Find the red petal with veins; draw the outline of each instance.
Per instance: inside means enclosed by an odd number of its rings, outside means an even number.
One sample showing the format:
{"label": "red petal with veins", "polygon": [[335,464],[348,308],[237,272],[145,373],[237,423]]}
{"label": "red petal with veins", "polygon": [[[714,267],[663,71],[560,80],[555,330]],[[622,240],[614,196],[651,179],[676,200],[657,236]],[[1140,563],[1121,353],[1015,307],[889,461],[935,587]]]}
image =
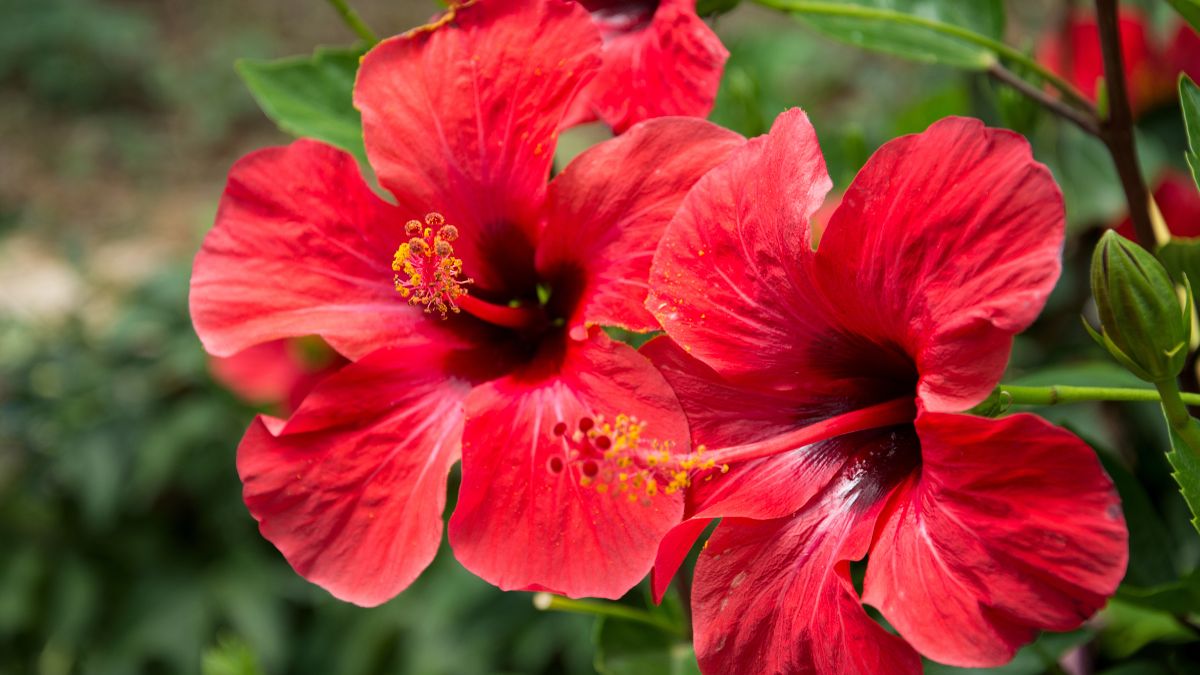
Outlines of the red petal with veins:
{"label": "red petal with veins", "polygon": [[882,506],[888,485],[874,485],[858,476],[852,464],[839,480],[834,480],[819,499],[795,516],[773,520],[724,519],[707,543],[697,563],[693,593],[696,651],[703,672],[822,673],[873,674],[920,673],[920,658],[904,641],[887,632],[867,615],[850,580],[849,562],[864,557],[870,542],[872,528]]}
{"label": "red petal with veins", "polygon": [[650,293],[646,305],[670,335],[684,349],[727,377],[785,387],[806,388],[804,359],[795,346],[828,325],[817,304],[797,299],[811,294],[809,222],[831,185],[813,128],[802,111],[794,109],[779,115],[769,135],[753,139],[697,183],[666,230],[653,262]]}
{"label": "red petal with veins", "polygon": [[694,0],[641,0],[614,2],[580,0],[589,9],[594,22],[604,37],[603,66],[573,107],[563,126],[570,126],[599,118],[620,134],[639,122],[655,117],[675,115],[705,117],[712,110],[728,52],[718,38],[696,12]]}
{"label": "red petal with veins", "polygon": [[514,260],[511,268],[528,274],[559,126],[568,104],[599,67],[600,36],[581,7],[566,0],[486,0],[453,9],[432,25],[381,42],[364,57],[355,88],[355,106],[362,111],[365,146],[373,167],[408,219],[438,211],[461,231],[455,254],[463,259],[465,272],[481,288],[499,292],[532,291],[521,286],[531,280],[508,278],[502,259]]}
{"label": "red petal with veins", "polygon": [[686,421],[669,387],[652,365],[627,345],[611,341],[595,330],[587,342],[564,340],[564,344],[539,356],[528,368],[476,388],[468,401],[463,457],[463,477],[458,504],[449,524],[450,543],[463,566],[501,589],[541,589],[576,597],[619,598],[649,572],[659,539],[681,519],[682,494],[630,499],[615,488],[601,493],[598,481],[585,487],[580,478],[607,469],[571,459],[565,438],[554,433],[560,423],[570,436],[582,417],[614,419],[619,413],[635,416],[646,423],[645,436],[677,442],[676,452],[688,451]]}
{"label": "red petal with veins", "polygon": [[858,174],[828,225],[816,255],[819,287],[842,330],[861,342],[898,347],[913,359],[920,377],[916,391],[927,410],[962,411],[982,401],[996,386],[1008,360],[1012,336],[1026,328],[1039,314],[1058,277],[1064,233],[1064,210],[1061,194],[1048,169],[1033,159],[1027,140],[1013,132],[986,128],[977,120],[950,117],[931,126],[926,132],[893,140],[878,150]]}
{"label": "red petal with veins", "polygon": [[583,285],[574,315],[568,322],[576,335],[586,335],[585,325],[614,325],[641,332],[659,328],[653,316],[644,308],[650,264],[662,233],[692,185],[746,141],[739,135],[700,119],[671,118],[647,121],[615,139],[599,144],[579,155],[550,185],[547,224],[537,250],[537,265],[543,279],[582,273]]}
{"label": "red petal with veins", "polygon": [[429,344],[375,351],[326,379],[310,394],[289,421],[260,416],[249,428],[238,450],[238,471],[244,485],[244,498],[264,537],[273,542],[299,574],[341,599],[365,606],[379,605],[405,589],[432,560],[440,543],[448,470],[459,457],[465,400],[472,383],[452,374],[453,355]]}
{"label": "red petal with veins", "polygon": [[1092,450],[1077,437],[1032,415],[1022,414],[995,420],[962,415],[926,413],[915,422],[921,442],[922,469],[895,496],[871,550],[864,587],[864,601],[876,607],[909,643],[930,659],[957,666],[981,667],[1002,665],[1040,630],[1063,631],[1075,629],[1103,605],[1122,579],[1127,561],[1127,533],[1118,497]]}
{"label": "red petal with veins", "polygon": [[286,147],[269,148],[249,154],[233,166],[213,227],[196,257],[191,281],[190,306],[193,324],[208,353],[226,357],[254,345],[288,337],[318,334],[344,355],[354,358],[408,335],[421,315],[402,300],[394,289],[391,262],[397,245],[405,240],[403,218],[366,186],[352,156],[321,143],[301,139]]}

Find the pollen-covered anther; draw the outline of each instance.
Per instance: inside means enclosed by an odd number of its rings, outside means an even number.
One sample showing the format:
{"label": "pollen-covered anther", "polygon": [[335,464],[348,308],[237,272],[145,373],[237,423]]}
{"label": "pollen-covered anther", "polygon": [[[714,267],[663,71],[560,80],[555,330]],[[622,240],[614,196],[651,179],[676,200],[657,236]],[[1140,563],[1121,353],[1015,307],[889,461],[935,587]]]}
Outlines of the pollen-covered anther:
{"label": "pollen-covered anther", "polygon": [[423,221],[411,220],[405,224],[405,232],[411,239],[400,245],[394,256],[392,265],[395,289],[412,304],[422,306],[426,313],[438,312],[443,319],[451,312],[456,313],[460,311],[455,301],[467,293],[466,285],[472,283],[471,279],[462,277],[463,260],[454,256],[452,242],[458,238],[458,230],[452,225],[447,225],[443,216],[437,213],[428,213]]}
{"label": "pollen-covered anther", "polygon": [[709,479],[718,472],[728,471],[728,466],[719,466],[710,458],[705,458],[703,445],[694,453],[686,454],[675,452],[675,443],[669,440],[647,439],[644,434],[645,424],[634,417],[622,414],[609,423],[602,417],[581,417],[574,426],[560,421],[553,426],[552,432],[563,444],[569,475],[575,478],[581,486],[594,489],[599,493],[623,497],[629,501],[649,505],[654,497],[674,494],[689,487],[701,479]]}

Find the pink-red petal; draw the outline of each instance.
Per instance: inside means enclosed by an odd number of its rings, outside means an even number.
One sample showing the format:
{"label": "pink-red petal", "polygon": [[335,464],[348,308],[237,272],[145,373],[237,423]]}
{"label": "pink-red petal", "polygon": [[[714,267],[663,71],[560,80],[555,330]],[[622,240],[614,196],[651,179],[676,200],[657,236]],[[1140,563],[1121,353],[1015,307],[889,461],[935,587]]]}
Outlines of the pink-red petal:
{"label": "pink-red petal", "polygon": [[515,282],[489,262],[504,256],[531,259],[559,126],[568,105],[599,66],[600,37],[583,8],[567,0],[488,0],[455,7],[433,24],[384,41],[364,57],[355,88],[355,104],[362,112],[366,152],[384,187],[392,193],[405,217],[418,218],[430,211],[440,212],[461,231],[455,250],[478,288],[511,291]]}
{"label": "pink-red petal", "polygon": [[592,18],[604,38],[603,63],[597,75],[574,105],[565,126],[600,118],[619,135],[638,122],[657,117],[675,115],[705,117],[712,109],[728,52],[718,38],[696,12],[694,0],[665,0],[650,2],[591,2],[583,0],[582,4],[592,10]]}
{"label": "pink-red petal", "polygon": [[378,605],[405,589],[433,559],[441,539],[447,473],[459,456],[465,400],[472,383],[449,373],[450,355],[431,346],[383,349],[372,353],[321,382],[288,421],[259,417],[249,428],[238,450],[238,471],[244,485],[244,498],[264,537],[271,541],[299,574],[343,600],[366,606]]}
{"label": "pink-red petal", "polygon": [[[469,400],[463,452],[463,477],[458,504],[450,522],[450,540],[459,561],[472,572],[502,589],[542,589],[571,596],[620,597],[649,572],[660,538],[679,521],[682,510],[682,494],[647,496],[641,491],[620,492],[619,485],[602,482],[605,471],[618,471],[607,462],[572,456],[572,435],[583,417],[613,420],[618,413],[635,416],[646,424],[643,437],[677,442],[675,452],[687,452],[687,424],[668,385],[647,361],[628,346],[611,341],[596,331],[586,342],[563,339],[565,344],[539,357],[526,369],[476,388]],[[590,486],[580,479],[592,475]]]}
{"label": "pink-red petal", "polygon": [[320,381],[347,362],[317,338],[308,339],[298,338],[264,343],[254,346],[228,357],[209,357],[209,368],[215,380],[247,402],[282,406],[283,410],[291,410],[298,406],[308,392]]}
{"label": "pink-red petal", "polygon": [[705,174],[746,141],[741,136],[703,120],[687,118],[668,118],[648,121],[617,138],[592,147],[569,164],[550,186],[547,224],[537,250],[537,265],[542,278],[581,276],[580,296],[568,325],[578,335],[586,335],[585,324],[621,326],[638,332],[657,329],[655,318],[644,308],[650,265],[660,237],[690,188]]}
{"label": "pink-red petal", "polygon": [[672,339],[697,358],[727,377],[802,388],[807,386],[797,343],[803,343],[807,335],[823,332],[827,323],[818,304],[801,298],[811,296],[809,222],[831,185],[813,128],[802,111],[794,109],[779,115],[768,136],[753,139],[697,183],[668,227],[654,259],[647,308],[655,315]]}
{"label": "pink-red petal", "polygon": [[871,529],[883,500],[858,493],[851,479],[835,482],[817,503],[792,517],[763,521],[728,518],[722,521],[700,555],[692,593],[696,651],[703,673],[751,672],[801,674],[833,673],[864,674],[920,673],[920,658],[904,641],[887,632],[867,615],[850,580],[849,562],[863,557],[870,542]]}
{"label": "pink-red petal", "polygon": [[1035,320],[1059,275],[1064,232],[1064,210],[1061,194],[1049,171],[1033,159],[1027,140],[1013,132],[986,128],[977,120],[948,117],[922,133],[893,140],[878,150],[858,174],[824,232],[816,257],[819,292],[836,312],[836,323],[863,343],[899,348],[913,360],[921,378],[916,390],[927,410],[964,411],[990,394],[1005,368],[1012,337]]}
{"label": "pink-red petal", "polygon": [[1022,414],[995,420],[962,415],[925,413],[915,422],[922,447],[922,470],[896,493],[869,555],[863,600],[879,609],[904,638],[926,657],[951,665],[977,667],[1007,663],[1017,648],[1043,630],[1073,630],[1103,605],[1123,577],[1127,560],[1127,532],[1116,492],[1092,450],[1073,435],[1031,415]]}
{"label": "pink-red petal", "polygon": [[394,289],[391,262],[397,245],[404,241],[404,224],[394,208],[377,197],[364,182],[351,155],[315,141],[300,140],[286,147],[268,148],[243,157],[231,171],[215,222],[194,262],[189,305],[195,329],[206,349],[213,355],[228,356],[252,346],[282,338],[319,334],[342,354],[354,358],[406,336],[420,313],[407,305]]}

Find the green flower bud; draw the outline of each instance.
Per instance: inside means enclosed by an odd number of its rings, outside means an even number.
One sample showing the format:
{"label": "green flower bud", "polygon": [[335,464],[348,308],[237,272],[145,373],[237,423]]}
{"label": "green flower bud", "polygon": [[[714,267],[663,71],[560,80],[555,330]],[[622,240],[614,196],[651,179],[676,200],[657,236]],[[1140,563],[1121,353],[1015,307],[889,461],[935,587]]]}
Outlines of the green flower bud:
{"label": "green flower bud", "polygon": [[1095,250],[1091,268],[1091,285],[1101,322],[1101,333],[1097,333],[1088,326],[1089,332],[1115,358],[1139,378],[1152,383],[1175,378],[1186,364],[1191,327],[1190,315],[1191,291],[1188,286],[1186,301],[1182,307],[1174,285],[1165,269],[1154,256],[1137,245],[1110,230],[1102,237]]}

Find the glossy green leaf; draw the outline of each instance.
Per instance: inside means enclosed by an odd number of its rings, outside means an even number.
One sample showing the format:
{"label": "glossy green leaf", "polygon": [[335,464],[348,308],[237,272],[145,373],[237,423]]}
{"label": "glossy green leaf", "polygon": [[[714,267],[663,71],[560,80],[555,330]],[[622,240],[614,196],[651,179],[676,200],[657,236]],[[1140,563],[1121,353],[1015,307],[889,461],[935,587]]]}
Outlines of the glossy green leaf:
{"label": "glossy green leaf", "polygon": [[242,59],[236,65],[237,70],[265,114],[275,122],[280,129],[295,136],[315,138],[350,152],[361,160],[365,160],[360,113],[352,105],[353,88],[360,58],[365,50],[358,46],[349,48],[317,48],[312,56],[288,58],[270,61]]}
{"label": "glossy green leaf", "polygon": [[1200,0],[1168,0],[1169,3],[1195,30],[1200,31]]}
{"label": "glossy green leaf", "polygon": [[[822,2],[772,2],[766,4],[790,9],[797,18],[826,35],[864,48],[900,56],[923,62],[944,64],[974,70],[984,70],[999,59],[999,55],[991,49],[925,25],[917,25],[904,21],[902,17],[912,17],[923,23],[932,22],[998,40],[1003,36],[1005,16],[1002,0],[972,0],[966,3],[959,0],[833,0]],[[839,5],[855,10],[853,16],[839,16],[835,12]]]}
{"label": "glossy green leaf", "polygon": [[[1171,451],[1167,454],[1167,458],[1171,465],[1173,470],[1171,475],[1179,486],[1180,490],[1192,513],[1192,525],[1200,532],[1200,459],[1197,455],[1173,430],[1171,436]],[[1196,425],[1195,420],[1191,422]]]}
{"label": "glossy green leaf", "polygon": [[1180,75],[1179,88],[1181,105],[1188,138],[1188,148],[1184,154],[1191,170],[1194,182],[1200,187],[1200,88],[1186,75]]}

